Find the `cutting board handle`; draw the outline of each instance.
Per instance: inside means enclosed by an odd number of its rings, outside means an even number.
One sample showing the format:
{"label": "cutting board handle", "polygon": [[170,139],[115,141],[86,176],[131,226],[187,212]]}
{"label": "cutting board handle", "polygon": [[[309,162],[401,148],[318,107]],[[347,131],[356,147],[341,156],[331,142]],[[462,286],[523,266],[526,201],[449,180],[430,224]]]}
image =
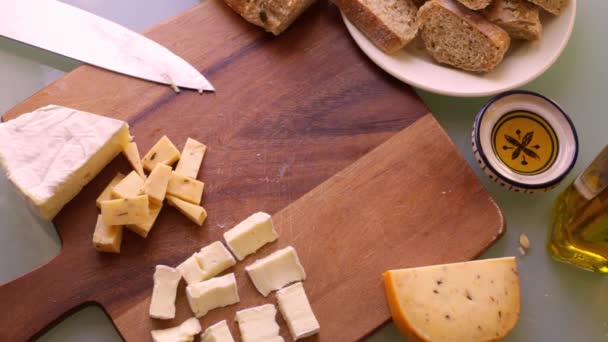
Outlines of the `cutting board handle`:
{"label": "cutting board handle", "polygon": [[[78,270],[65,270],[66,265],[74,267],[74,263],[66,262],[64,254],[60,254],[46,264],[12,281],[0,286],[0,341],[24,341],[31,340],[42,333],[54,323],[78,309],[86,302],[86,291],[82,291],[83,283],[77,279]],[[73,278],[64,276],[67,274],[74,274]]]}

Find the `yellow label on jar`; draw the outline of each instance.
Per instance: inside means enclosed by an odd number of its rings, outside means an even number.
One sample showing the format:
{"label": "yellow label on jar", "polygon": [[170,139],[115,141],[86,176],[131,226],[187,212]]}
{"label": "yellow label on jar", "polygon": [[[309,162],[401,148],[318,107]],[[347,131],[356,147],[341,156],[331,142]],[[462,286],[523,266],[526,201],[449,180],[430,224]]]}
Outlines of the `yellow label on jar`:
{"label": "yellow label on jar", "polygon": [[492,132],[492,145],[495,154],[503,164],[513,171],[520,174],[531,175],[539,174],[545,171],[551,167],[555,161],[558,153],[559,145],[556,135],[552,127],[541,117],[536,114],[525,111],[514,111],[503,116],[494,126]]}

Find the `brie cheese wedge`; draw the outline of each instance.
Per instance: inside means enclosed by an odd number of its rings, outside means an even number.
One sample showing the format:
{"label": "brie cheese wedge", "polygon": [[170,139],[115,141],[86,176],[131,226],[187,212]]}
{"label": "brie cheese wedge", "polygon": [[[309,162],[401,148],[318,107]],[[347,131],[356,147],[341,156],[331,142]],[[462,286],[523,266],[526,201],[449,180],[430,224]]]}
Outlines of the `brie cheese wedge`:
{"label": "brie cheese wedge", "polygon": [[241,336],[242,342],[283,342],[284,340],[279,334],[279,326],[276,321],[275,318],[277,312],[275,306],[270,304],[263,305],[242,310],[236,313],[236,318]]}
{"label": "brie cheese wedge", "polygon": [[268,255],[264,258],[256,260],[255,262],[245,267],[246,270],[258,291],[265,297],[271,292],[282,288],[291,283],[301,281],[306,279],[306,275],[303,267],[294,248],[290,246]]}
{"label": "brie cheese wedge", "polygon": [[153,342],[190,342],[194,340],[194,336],[200,333],[202,329],[200,323],[197,318],[192,317],[188,319],[182,323],[178,326],[166,329],[160,330],[155,330],[151,331],[152,338]]}
{"label": "brie cheese wedge", "polygon": [[234,258],[222,243],[218,241],[216,241],[202,248],[195,256],[203,272],[203,278],[200,280],[206,280],[215,276],[236,264],[236,260]]}
{"label": "brie cheese wedge", "polygon": [[320,331],[320,326],[313,312],[301,281],[292,285],[277,291],[276,295],[278,302],[279,309],[286,322],[291,335],[294,341],[303,338],[316,334]]}
{"label": "brie cheese wedge", "polygon": [[200,340],[203,342],[234,342],[234,339],[231,334],[227,324],[225,320],[223,320],[213,325],[208,327],[202,335]]}
{"label": "brie cheese wedge", "polygon": [[186,292],[189,305],[195,316],[199,318],[207,314],[210,310],[234,304],[239,302],[239,298],[236,280],[233,272],[224,276],[214,278],[187,286]]}
{"label": "brie cheese wedge", "polygon": [[259,249],[266,244],[276,240],[278,235],[274,228],[270,215],[262,212],[258,212],[253,214],[243,221],[224,233],[224,237],[228,246],[240,262],[247,256],[254,253]]}
{"label": "brie cheese wedge", "polygon": [[155,272],[153,277],[154,281],[154,286],[149,310],[149,314],[152,318],[163,319],[173,319],[175,316],[175,302],[178,284],[181,279],[181,273],[176,269],[162,265],[156,265]]}

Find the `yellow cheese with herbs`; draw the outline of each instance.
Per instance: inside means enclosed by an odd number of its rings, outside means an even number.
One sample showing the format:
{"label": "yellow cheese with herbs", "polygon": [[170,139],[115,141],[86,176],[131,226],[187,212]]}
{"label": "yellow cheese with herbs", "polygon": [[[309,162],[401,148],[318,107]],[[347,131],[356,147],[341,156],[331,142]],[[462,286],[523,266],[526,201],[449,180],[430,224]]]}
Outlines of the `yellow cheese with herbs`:
{"label": "yellow cheese with herbs", "polygon": [[181,157],[176,167],[175,172],[183,176],[188,177],[195,179],[197,178],[199,170],[207,148],[205,145],[193,139],[188,138],[185,145],[183,151],[182,149]]}
{"label": "yellow cheese with herbs", "polygon": [[143,185],[143,190],[150,198],[150,202],[160,205],[163,201],[166,195],[169,181],[171,179],[172,171],[171,167],[163,164],[157,164],[152,171],[149,176],[146,180]]}
{"label": "yellow cheese with herbs", "polygon": [[173,172],[168,184],[167,190],[167,194],[174,196],[194,204],[200,204],[202,198],[204,187],[204,183],[195,179],[181,175],[175,172]]}
{"label": "yellow cheese with herbs", "polygon": [[115,185],[116,185],[125,178],[125,175],[121,173],[117,173],[117,174],[110,182],[99,196],[96,201],[96,205],[99,209],[101,201],[109,200],[112,199],[112,192]]}
{"label": "yellow cheese with herbs", "polygon": [[125,145],[123,149],[123,153],[139,176],[143,179],[147,178],[146,177],[143,168],[139,152],[137,146],[136,142],[132,142],[126,145]]}
{"label": "yellow cheese with herbs", "polygon": [[141,224],[132,224],[125,226],[129,229],[144,238],[146,238],[153,226],[162,208],[162,205],[158,205],[150,202],[149,207],[149,214],[148,218],[145,223]]}
{"label": "yellow cheese with herbs", "polygon": [[174,207],[184,215],[201,227],[207,217],[207,213],[205,209],[201,206],[190,203],[173,196],[167,196],[167,201],[170,205]]}
{"label": "yellow cheese with herbs", "polygon": [[180,159],[180,152],[170,140],[167,136],[163,136],[146,154],[143,159],[142,162],[144,168],[149,171],[152,171],[157,164],[164,164],[170,166]]}
{"label": "yellow cheese with herbs", "polygon": [[136,196],[138,197],[110,200],[101,202],[101,212],[104,224],[109,225],[117,225],[144,224],[147,222],[149,215],[149,203],[147,195]]}
{"label": "yellow cheese with herbs", "polygon": [[132,171],[123,179],[117,184],[113,187],[111,195],[113,199],[130,198],[138,196],[143,194],[143,189],[144,180],[138,175],[136,171]]}
{"label": "yellow cheese with herbs", "polygon": [[519,317],[520,307],[520,290],[516,259],[512,256],[507,258],[491,259],[388,271],[384,273],[384,283],[389,306],[395,324],[404,335],[413,337],[423,341],[470,342],[498,340],[506,336],[514,327]]}
{"label": "yellow cheese with herbs", "polygon": [[111,226],[104,224],[103,220],[101,215],[98,215],[96,226],[94,232],[92,241],[94,246],[98,251],[105,252],[116,253],[120,253],[122,238],[123,229],[122,226]]}

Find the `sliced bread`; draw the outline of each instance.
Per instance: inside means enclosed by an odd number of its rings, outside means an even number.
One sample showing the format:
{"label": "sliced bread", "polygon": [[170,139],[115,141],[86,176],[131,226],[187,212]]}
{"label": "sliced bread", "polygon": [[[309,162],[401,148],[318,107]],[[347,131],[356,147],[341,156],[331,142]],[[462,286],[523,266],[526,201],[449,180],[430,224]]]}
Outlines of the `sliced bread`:
{"label": "sliced bread", "polygon": [[542,35],[542,26],[539,15],[539,8],[526,0],[494,0],[492,4],[483,11],[484,16],[490,21],[504,29],[513,39],[534,40],[540,39]]}
{"label": "sliced bread", "polygon": [[402,48],[415,38],[418,28],[416,14],[418,9],[412,0],[334,0],[335,3],[352,23],[360,30],[379,48],[387,53],[394,53]]}
{"label": "sliced bread", "polygon": [[303,12],[316,0],[224,0],[227,5],[249,22],[263,28],[267,31],[277,35],[281,33]]}
{"label": "sliced bread", "polygon": [[468,8],[474,10],[480,10],[485,8],[491,4],[492,0],[457,0]]}
{"label": "sliced bread", "polygon": [[545,10],[555,15],[560,15],[563,9],[567,6],[569,1],[567,0],[528,0],[531,2],[539,6]]}
{"label": "sliced bread", "polygon": [[454,0],[431,0],[421,7],[418,13],[418,20],[420,27],[421,36],[426,48],[435,60],[441,63],[453,66],[464,70],[478,72],[487,72],[493,70],[502,60],[510,45],[510,37],[504,30],[488,21],[480,14],[470,10]]}

